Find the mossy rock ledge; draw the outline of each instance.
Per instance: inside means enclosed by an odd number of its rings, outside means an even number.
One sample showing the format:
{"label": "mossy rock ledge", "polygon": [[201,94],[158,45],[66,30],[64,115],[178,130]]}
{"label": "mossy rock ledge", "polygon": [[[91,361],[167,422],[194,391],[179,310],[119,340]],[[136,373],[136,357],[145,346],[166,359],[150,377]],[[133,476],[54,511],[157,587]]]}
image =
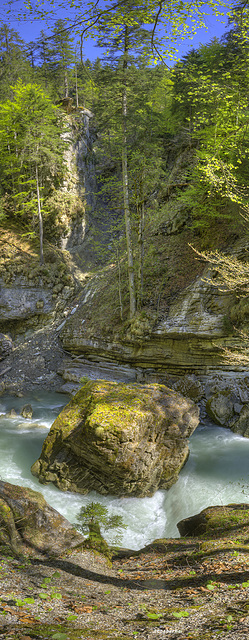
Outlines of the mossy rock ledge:
{"label": "mossy rock ledge", "polygon": [[167,489],[176,482],[179,472],[188,458],[189,451],[187,438],[193,433],[199,422],[198,409],[193,402],[166,386],[157,384],[145,385],[116,383],[99,380],[87,382],[77,393],[55,420],[43,445],[41,456],[33,465],[31,470],[41,483],[53,482],[59,489],[85,494],[94,489],[102,494],[143,497],[153,495],[158,488]]}
{"label": "mossy rock ledge", "polygon": [[248,545],[249,521],[249,503],[244,503],[240,504],[232,503],[233,504],[212,506],[208,507],[197,514],[188,518],[181,520],[177,525],[179,532],[182,537],[202,537],[208,540],[213,539],[220,539],[229,537],[230,542],[235,539]]}
{"label": "mossy rock ledge", "polygon": [[61,515],[52,507],[47,503],[42,494],[29,488],[17,486],[6,482],[0,481],[0,544],[6,545],[18,554],[21,553],[26,553],[27,549],[31,551],[44,553],[48,555],[58,556],[66,552],[72,551],[82,545],[84,541],[84,537]]}

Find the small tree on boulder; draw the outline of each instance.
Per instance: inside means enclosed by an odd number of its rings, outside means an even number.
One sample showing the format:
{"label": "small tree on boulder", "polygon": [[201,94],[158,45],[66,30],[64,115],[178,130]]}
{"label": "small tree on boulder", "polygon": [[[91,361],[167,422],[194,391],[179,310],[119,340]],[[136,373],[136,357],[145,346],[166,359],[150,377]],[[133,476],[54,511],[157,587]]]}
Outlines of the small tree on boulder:
{"label": "small tree on boulder", "polygon": [[122,517],[118,515],[108,515],[108,509],[99,503],[90,502],[86,507],[82,507],[77,518],[79,522],[75,526],[82,534],[89,534],[88,540],[92,542],[101,541],[105,542],[101,532],[101,530],[107,531],[111,529],[116,529],[116,533],[114,541],[116,543],[120,542],[120,539],[122,535],[122,531],[128,526],[123,523]]}

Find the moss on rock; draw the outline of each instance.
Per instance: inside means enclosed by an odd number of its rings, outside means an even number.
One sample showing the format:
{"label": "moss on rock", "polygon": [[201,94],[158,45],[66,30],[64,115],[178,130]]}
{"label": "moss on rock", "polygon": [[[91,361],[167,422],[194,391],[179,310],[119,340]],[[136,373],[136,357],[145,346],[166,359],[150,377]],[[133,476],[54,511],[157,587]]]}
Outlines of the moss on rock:
{"label": "moss on rock", "polygon": [[83,543],[84,539],[67,520],[54,509],[48,505],[42,494],[31,489],[18,486],[6,482],[0,481],[0,543],[9,545],[15,553],[24,552],[28,548],[34,549],[55,556],[71,550],[79,545]]}
{"label": "moss on rock", "polygon": [[198,514],[180,521],[177,526],[181,535],[186,537],[190,536],[197,537],[204,537],[207,539],[212,539],[216,538],[220,539],[229,537],[229,539],[244,540],[248,543],[249,523],[249,504],[230,504],[223,506],[212,506],[205,509]]}
{"label": "moss on rock", "polygon": [[53,424],[44,444],[40,458],[32,467],[32,473],[38,477],[41,483],[54,482],[60,489],[87,493],[91,488],[103,494],[146,496],[153,494],[159,487],[168,488],[177,480],[178,474],[188,456],[187,439],[198,425],[198,410],[191,400],[182,397],[175,391],[159,384],[148,385],[124,384],[100,380],[87,382],[62,411]]}

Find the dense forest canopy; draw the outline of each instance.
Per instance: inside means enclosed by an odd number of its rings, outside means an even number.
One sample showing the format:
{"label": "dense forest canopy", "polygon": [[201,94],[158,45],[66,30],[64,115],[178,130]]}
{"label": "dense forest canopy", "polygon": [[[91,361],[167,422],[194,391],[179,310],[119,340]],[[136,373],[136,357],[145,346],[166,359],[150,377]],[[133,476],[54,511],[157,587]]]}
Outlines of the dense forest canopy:
{"label": "dense forest canopy", "polygon": [[36,0],[25,3],[21,0],[8,0],[5,6],[7,13],[10,18],[33,23],[42,19],[50,28],[59,15],[66,17],[68,31],[81,37],[81,44],[89,37],[98,38],[102,25],[108,25],[118,35],[124,24],[133,26],[137,23],[146,25],[149,32],[152,55],[167,58],[174,57],[178,44],[195,36],[199,29],[205,29],[207,20],[210,25],[210,15],[224,22],[225,17],[231,17],[234,11],[234,3],[229,0],[211,0],[207,3],[203,0],[195,0],[191,3],[185,3],[180,0],[146,0],[146,2],[126,0],[102,0],[83,2],[71,1],[69,6],[67,0],[47,0],[43,2]]}
{"label": "dense forest canopy", "polygon": [[[158,23],[170,21],[175,37],[192,27],[201,17],[202,1],[193,5],[192,23],[186,22],[186,11],[180,2],[158,3],[152,1],[145,6],[128,2],[89,5],[88,22],[77,10],[73,28],[58,18],[51,33],[42,30],[38,40],[26,43],[15,30],[2,23],[0,30],[0,87],[1,93],[0,116],[0,164],[1,168],[0,219],[3,225],[19,224],[25,234],[39,231],[41,263],[43,259],[43,223],[49,240],[57,241],[56,203],[69,196],[61,189],[67,170],[64,160],[66,141],[63,131],[78,113],[87,108],[94,114],[96,174],[101,201],[108,202],[109,211],[124,212],[124,222],[113,230],[118,257],[125,250],[121,243],[123,223],[125,230],[131,317],[143,306],[143,297],[145,253],[144,242],[146,225],[153,229],[163,216],[170,197],[178,208],[185,211],[189,226],[199,236],[221,221],[228,220],[232,227],[239,215],[248,215],[248,122],[248,27],[249,11],[247,1],[233,7],[230,19],[230,28],[224,37],[192,50],[169,69],[164,63],[162,45],[156,30]],[[97,33],[98,44],[103,50],[103,56],[94,61],[82,59],[80,42],[75,46],[75,31],[82,35],[93,30]],[[71,104],[71,113],[65,113],[65,104]],[[120,301],[121,319],[124,312]],[[169,46],[174,46],[174,38]]]}

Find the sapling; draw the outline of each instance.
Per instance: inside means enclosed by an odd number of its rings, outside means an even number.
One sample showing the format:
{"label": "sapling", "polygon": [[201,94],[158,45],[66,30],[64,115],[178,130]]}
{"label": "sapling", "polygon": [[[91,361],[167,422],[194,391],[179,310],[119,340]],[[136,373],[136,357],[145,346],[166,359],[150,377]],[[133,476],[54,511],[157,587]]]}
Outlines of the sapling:
{"label": "sapling", "polygon": [[126,529],[127,525],[125,525],[121,516],[117,515],[109,515],[107,508],[99,503],[91,502],[86,506],[81,508],[77,518],[79,522],[75,524],[76,528],[83,534],[88,534],[90,539],[93,538],[103,538],[102,533],[111,529],[116,529],[115,537],[113,540],[114,544],[118,544],[122,538],[122,530]]}

